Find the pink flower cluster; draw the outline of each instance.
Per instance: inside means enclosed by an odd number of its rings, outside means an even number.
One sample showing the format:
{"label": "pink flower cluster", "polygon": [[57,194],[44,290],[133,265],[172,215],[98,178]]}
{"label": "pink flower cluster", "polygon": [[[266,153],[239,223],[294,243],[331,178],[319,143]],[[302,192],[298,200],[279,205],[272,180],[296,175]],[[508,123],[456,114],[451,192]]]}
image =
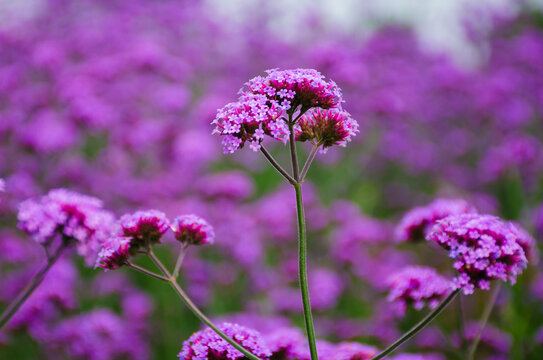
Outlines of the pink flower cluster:
{"label": "pink flower cluster", "polygon": [[298,121],[296,129],[296,141],[309,141],[318,146],[324,151],[329,147],[334,145],[345,146],[358,131],[358,122],[353,119],[348,112],[336,109],[324,110],[319,108],[306,114]]}
{"label": "pink flower cluster", "polygon": [[224,153],[231,153],[244,146],[246,142],[250,142],[250,148],[255,151],[259,150],[265,134],[285,143],[288,139],[290,132],[289,126],[282,115],[292,115],[295,111],[299,110],[301,114],[314,107],[324,109],[339,108],[343,101],[341,91],[333,81],[326,81],[318,71],[310,69],[303,69],[283,70],[273,69],[267,71],[267,76],[258,76],[246,82],[246,88],[240,89],[240,96],[237,102],[233,102],[218,110],[216,118],[212,122],[215,127],[213,133],[224,135],[223,142]]}
{"label": "pink flower cluster", "polygon": [[95,256],[98,249],[109,237],[113,228],[114,220],[112,213],[103,209],[101,200],[64,189],[53,189],[39,200],[29,199],[20,204],[18,216],[19,227],[27,233],[37,242],[45,246],[52,242],[56,236],[62,236],[64,241],[75,241],[79,254],[89,259]]}
{"label": "pink flower cluster", "polygon": [[[210,328],[194,333],[188,340],[183,343],[182,349],[178,356],[181,360],[205,360],[209,359],[224,360],[230,360],[245,359],[244,355],[238,350],[224,340]],[[228,323],[222,323],[219,327],[225,334],[232,338],[238,343],[258,357],[265,358],[270,357],[271,353],[269,349],[260,336],[259,332],[236,324]]]}
{"label": "pink flower cluster", "polygon": [[397,305],[398,313],[404,315],[408,306],[412,305],[415,309],[420,310],[427,304],[433,310],[439,303],[452,289],[452,282],[438,274],[436,270],[432,268],[421,266],[409,266],[390,276],[387,281],[389,292],[387,299]]}
{"label": "pink flower cluster", "polygon": [[168,231],[170,224],[169,220],[163,212],[156,210],[148,210],[146,211],[138,211],[132,214],[127,214],[122,216],[119,222],[122,236],[131,239],[131,246],[134,247],[146,246],[149,244],[158,243],[163,235]]}
{"label": "pink flower cluster", "polygon": [[127,237],[115,236],[107,241],[102,248],[99,253],[96,262],[95,267],[101,267],[106,270],[114,270],[126,264],[131,255],[130,251],[131,249],[131,239]]}
{"label": "pink flower cluster", "polygon": [[172,229],[177,240],[185,244],[193,245],[214,244],[215,234],[213,228],[207,221],[200,217],[192,214],[177,217],[172,224]]}
{"label": "pink flower cluster", "polygon": [[437,199],[426,206],[416,207],[406,213],[395,230],[395,237],[398,242],[418,241],[424,239],[427,232],[433,226],[435,222],[450,215],[469,213],[478,213],[474,207],[464,200],[458,199]]}
{"label": "pink flower cluster", "polygon": [[525,241],[525,231],[521,232],[516,224],[504,221],[497,217],[489,215],[465,214],[448,216],[438,222],[427,236],[428,240],[434,241],[442,247],[449,251],[449,256],[455,260],[454,267],[460,274],[453,280],[455,288],[462,288],[465,294],[472,294],[475,288],[487,290],[490,288],[490,281],[498,279],[515,283],[517,275],[521,273],[527,265],[527,257],[521,244]]}

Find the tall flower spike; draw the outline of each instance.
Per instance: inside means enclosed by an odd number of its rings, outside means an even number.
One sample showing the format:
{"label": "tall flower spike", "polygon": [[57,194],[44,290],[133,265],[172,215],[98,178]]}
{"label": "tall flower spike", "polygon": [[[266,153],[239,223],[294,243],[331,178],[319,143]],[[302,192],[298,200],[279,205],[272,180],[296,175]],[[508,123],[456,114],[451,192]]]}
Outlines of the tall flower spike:
{"label": "tall flower spike", "polygon": [[345,146],[358,131],[358,123],[345,111],[341,111],[336,109],[326,110],[317,109],[306,114],[298,121],[296,129],[296,141],[310,141],[316,145],[320,146],[323,151],[334,145]]}
{"label": "tall flower spike", "polygon": [[20,206],[18,215],[19,227],[31,236],[33,240],[43,245],[47,245],[58,235],[75,242],[79,254],[93,260],[101,246],[109,237],[113,227],[114,217],[110,212],[103,209],[101,200],[64,189],[54,189],[37,201],[32,199],[24,201]]}
{"label": "tall flower spike", "polygon": [[[182,349],[178,356],[182,360],[205,360],[209,359],[222,360],[236,360],[245,358],[242,353],[229,344],[212,330],[209,328],[195,333],[186,341],[183,344]],[[252,353],[261,358],[267,358],[272,354],[257,331],[236,324],[224,323],[218,326],[226,334]]]}
{"label": "tall flower spike", "polygon": [[510,223],[504,221],[497,217],[489,215],[467,214],[449,216],[437,222],[427,237],[428,240],[434,241],[442,247],[449,251],[449,256],[455,260],[454,267],[460,274],[453,280],[455,288],[462,288],[465,294],[470,294],[477,288],[486,290],[490,289],[490,281],[498,279],[515,283],[516,277],[527,265],[527,259],[524,251],[519,242],[521,235],[517,229],[512,227]]}
{"label": "tall flower spike", "polygon": [[172,224],[172,229],[177,240],[185,244],[193,245],[214,244],[215,234],[213,228],[207,221],[200,217],[192,214],[177,217]]}
{"label": "tall flower spike", "polygon": [[432,268],[420,266],[409,266],[390,276],[387,281],[389,292],[387,299],[397,305],[398,314],[403,316],[408,306],[413,306],[416,310],[420,310],[427,304],[432,310],[449,294],[452,289],[452,283],[448,280],[440,275]]}
{"label": "tall flower spike", "polygon": [[132,214],[126,214],[122,216],[119,222],[122,236],[132,239],[130,244],[131,248],[135,250],[140,247],[159,242],[164,233],[168,231],[170,223],[166,216],[163,212],[156,210],[148,210],[146,211],[138,211]]}

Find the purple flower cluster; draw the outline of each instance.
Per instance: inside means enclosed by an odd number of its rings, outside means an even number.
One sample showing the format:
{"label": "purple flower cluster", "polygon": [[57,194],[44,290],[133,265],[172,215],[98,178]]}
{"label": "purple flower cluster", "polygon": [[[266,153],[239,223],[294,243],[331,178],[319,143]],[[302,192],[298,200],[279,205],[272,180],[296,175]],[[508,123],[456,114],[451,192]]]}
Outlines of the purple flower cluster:
{"label": "purple flower cluster", "polygon": [[428,230],[439,220],[451,215],[470,213],[475,213],[478,211],[466,201],[459,199],[438,199],[425,206],[416,207],[406,213],[395,230],[395,237],[398,242],[403,242],[423,240]]}
{"label": "purple flower cluster", "polygon": [[176,239],[184,244],[193,245],[213,244],[215,239],[215,235],[213,227],[204,219],[194,214],[178,216],[174,221],[172,227]]}
{"label": "purple flower cluster", "polygon": [[118,236],[114,236],[107,240],[98,254],[96,262],[95,267],[101,267],[106,270],[114,270],[126,264],[131,255],[130,251],[132,242],[131,238]]}
{"label": "purple flower cluster", "polygon": [[[192,335],[188,340],[183,343],[182,349],[178,356],[181,360],[206,360],[210,358],[220,360],[232,360],[243,359],[244,355],[223,339],[210,328],[207,328]],[[224,333],[255,355],[262,358],[270,358],[271,352],[261,337],[260,333],[256,331],[236,324],[228,323],[222,323],[219,327]]]}
{"label": "purple flower cluster", "polygon": [[358,123],[352,118],[350,114],[345,111],[335,109],[325,110],[318,108],[317,109],[303,115],[301,119],[297,122],[295,137],[296,141],[309,141],[315,145],[320,146],[322,151],[326,151],[326,149],[334,145],[345,146],[358,131]]}
{"label": "purple flower cluster", "polygon": [[74,241],[79,254],[89,259],[96,255],[98,249],[110,235],[113,228],[114,218],[112,214],[102,208],[102,202],[96,198],[80,194],[64,189],[56,189],[51,191],[39,200],[29,199],[20,204],[18,216],[19,227],[27,233],[37,242],[45,246],[52,242],[56,236],[62,236],[63,241]]}
{"label": "purple flower cluster", "polygon": [[122,216],[119,221],[122,236],[126,237],[131,239],[131,246],[135,248],[143,246],[144,247],[159,242],[163,234],[167,232],[171,224],[163,212],[156,210],[148,210],[146,211],[138,211],[132,214],[127,214]]}
{"label": "purple flower cluster", "polygon": [[519,241],[525,238],[524,232],[520,232],[518,226],[490,215],[464,214],[449,216],[437,222],[426,238],[435,242],[448,251],[451,258],[455,259],[454,267],[460,274],[454,278],[454,287],[463,289],[464,294],[472,294],[475,288],[487,290],[490,288],[490,281],[497,279],[504,281],[516,282],[516,276],[521,273],[527,265],[527,260],[525,252]]}
{"label": "purple flower cluster", "polygon": [[413,306],[416,310],[420,310],[426,305],[432,309],[436,307],[442,299],[446,297],[452,288],[452,282],[438,274],[436,270],[432,268],[420,266],[409,266],[390,276],[387,281],[389,289],[388,300],[396,304],[399,315],[404,315],[408,306]]}
{"label": "purple flower cluster", "polygon": [[[283,70],[273,69],[268,71],[266,76],[257,76],[245,84],[245,88],[240,89],[240,96],[237,102],[230,103],[218,110],[216,118],[212,122],[215,127],[213,132],[223,136],[224,153],[232,153],[249,142],[251,149],[255,151],[259,150],[265,135],[286,143],[290,134],[290,129],[283,115],[291,115],[299,109],[301,114],[315,107],[323,109],[340,108],[343,101],[341,91],[333,81],[326,81],[323,75],[313,69],[303,69]],[[349,130],[357,124],[345,113],[330,116],[334,122],[330,127],[338,127],[334,139],[328,139],[327,144],[342,143],[357,130]]]}

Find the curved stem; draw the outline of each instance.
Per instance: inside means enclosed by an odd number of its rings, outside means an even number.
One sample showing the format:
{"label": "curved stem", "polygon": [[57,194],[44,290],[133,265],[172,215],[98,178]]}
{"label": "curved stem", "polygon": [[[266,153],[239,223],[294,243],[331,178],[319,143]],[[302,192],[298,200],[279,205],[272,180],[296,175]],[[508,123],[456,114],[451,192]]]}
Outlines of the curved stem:
{"label": "curved stem", "polygon": [[66,247],[64,244],[60,244],[56,252],[49,257],[47,263],[29,282],[21,291],[16,297],[8,306],[2,314],[0,318],[0,329],[4,327],[12,317],[30,296],[37,287],[41,284],[45,277],[47,273],[60,257],[62,253]]}
{"label": "curved stem", "polygon": [[482,334],[487,323],[489,318],[498,296],[501,286],[502,285],[498,283],[492,292],[491,297],[484,310],[479,324],[480,328],[469,349],[468,356],[468,360],[473,360],[476,350],[481,338]]}
{"label": "curved stem", "polygon": [[254,355],[239,344],[222,331],[197,307],[183,290],[172,275],[155,255],[150,248],[147,254],[151,259],[161,270],[169,283],[181,299],[197,318],[214,331],[228,343],[238,350],[246,357],[251,360],[263,360]]}
{"label": "curved stem", "polygon": [[296,182],[287,171],[282,168],[280,164],[276,161],[270,153],[265,149],[263,145],[261,145],[261,151],[266,158],[273,167],[290,183],[292,184],[296,183]]}
{"label": "curved stem", "polygon": [[299,256],[299,278],[303,307],[304,317],[306,330],[310,347],[311,359],[314,360],[318,360],[314,328],[313,324],[308,284],[307,271],[307,246],[306,229],[303,205],[301,184],[295,184],[294,187],[296,195],[296,206],[297,210],[298,232]]}
{"label": "curved stem", "polygon": [[381,359],[395,350],[395,349],[408,340],[429,324],[445,307],[457,296],[461,289],[457,289],[450,294],[433,310],[422,320],[416,325],[396,341],[380,353],[370,360],[376,360]]}
{"label": "curved stem", "polygon": [[300,182],[304,182],[306,176],[310,166],[316,155],[319,147],[318,144],[314,144],[312,149],[305,163],[301,172],[300,178]]}

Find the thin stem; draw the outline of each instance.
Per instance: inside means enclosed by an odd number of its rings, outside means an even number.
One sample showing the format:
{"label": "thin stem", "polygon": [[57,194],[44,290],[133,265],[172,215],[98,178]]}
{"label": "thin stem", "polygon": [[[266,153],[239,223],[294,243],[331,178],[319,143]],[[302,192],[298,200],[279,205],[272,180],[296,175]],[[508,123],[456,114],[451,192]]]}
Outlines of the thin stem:
{"label": "thin stem", "polygon": [[148,270],[130,262],[128,262],[125,264],[129,267],[134,269],[147,275],[158,279],[164,281],[169,281],[169,279],[165,277]]}
{"label": "thin stem", "polygon": [[314,328],[313,324],[308,284],[307,271],[307,247],[306,228],[303,205],[301,184],[295,184],[294,187],[296,195],[297,218],[298,224],[299,263],[299,280],[303,306],[304,317],[306,330],[310,347],[311,359],[314,360],[318,360]]}
{"label": "thin stem", "polygon": [[473,360],[477,348],[484,330],[496,301],[501,288],[501,284],[497,284],[495,288],[494,288],[492,292],[491,297],[484,310],[479,324],[480,328],[469,349],[468,356],[468,360]]}
{"label": "thin stem", "polygon": [[261,151],[266,158],[273,167],[290,183],[292,184],[296,183],[296,182],[288,172],[281,167],[281,166],[273,157],[264,147],[265,146],[261,145]]}
{"label": "thin stem", "polygon": [[47,263],[29,282],[8,306],[2,314],[0,318],[0,329],[4,327],[12,317],[30,296],[37,287],[41,284],[45,277],[47,273],[60,257],[62,253],[66,247],[63,242],[58,248],[56,252],[51,256],[48,259]]}
{"label": "thin stem", "polygon": [[299,182],[300,179],[299,174],[299,169],[297,156],[295,139],[293,126],[294,122],[292,120],[292,115],[290,115],[288,124],[290,133],[289,136],[289,144],[290,148],[291,160],[293,176],[295,182]]}
{"label": "thin stem", "polygon": [[173,276],[176,280],[178,278],[181,268],[183,260],[187,251],[188,245],[188,243],[184,243],[181,249],[176,262],[173,274]]}
{"label": "thin stem", "polygon": [[392,352],[398,347],[416,334],[430,323],[459,293],[461,289],[457,289],[450,294],[433,310],[427,316],[411,329],[396,341],[380,353],[370,360],[377,360],[383,358]]}
{"label": "thin stem", "polygon": [[467,344],[466,342],[465,319],[462,301],[462,297],[459,296],[457,299],[458,309],[459,314],[458,315],[459,319],[458,320],[459,333],[461,344],[461,348],[462,352],[464,352],[466,348]]}
{"label": "thin stem", "polygon": [[238,350],[246,357],[251,360],[263,360],[254,355],[218,328],[192,301],[179,285],[176,280],[151,250],[150,248],[147,253],[151,259],[161,270],[165,276],[168,282],[176,292],[188,308],[192,311],[195,316],[220,336],[228,343]]}
{"label": "thin stem", "polygon": [[311,164],[315,157],[317,153],[319,146],[318,144],[314,144],[312,149],[304,165],[300,175],[300,182],[304,182],[306,176]]}

